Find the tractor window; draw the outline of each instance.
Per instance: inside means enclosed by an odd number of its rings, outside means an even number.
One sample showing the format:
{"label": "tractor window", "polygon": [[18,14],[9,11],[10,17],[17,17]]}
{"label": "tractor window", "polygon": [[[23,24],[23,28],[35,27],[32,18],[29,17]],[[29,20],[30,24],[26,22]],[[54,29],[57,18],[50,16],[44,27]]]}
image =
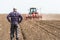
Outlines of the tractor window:
{"label": "tractor window", "polygon": [[36,8],[30,8],[30,10],[29,14],[33,14],[32,13],[37,11]]}
{"label": "tractor window", "polygon": [[31,13],[36,11],[36,9],[31,9]]}
{"label": "tractor window", "polygon": [[31,9],[31,13],[35,10]]}
{"label": "tractor window", "polygon": [[34,12],[36,12],[36,9],[34,9]]}

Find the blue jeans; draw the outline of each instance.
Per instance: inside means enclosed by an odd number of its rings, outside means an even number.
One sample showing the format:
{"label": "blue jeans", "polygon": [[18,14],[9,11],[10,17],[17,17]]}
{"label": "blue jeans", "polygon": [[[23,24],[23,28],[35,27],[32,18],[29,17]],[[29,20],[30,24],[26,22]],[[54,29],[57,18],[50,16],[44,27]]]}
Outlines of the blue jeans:
{"label": "blue jeans", "polygon": [[11,40],[14,38],[14,32],[16,36],[16,40],[18,40],[18,26],[15,24],[11,24],[10,32],[10,36]]}

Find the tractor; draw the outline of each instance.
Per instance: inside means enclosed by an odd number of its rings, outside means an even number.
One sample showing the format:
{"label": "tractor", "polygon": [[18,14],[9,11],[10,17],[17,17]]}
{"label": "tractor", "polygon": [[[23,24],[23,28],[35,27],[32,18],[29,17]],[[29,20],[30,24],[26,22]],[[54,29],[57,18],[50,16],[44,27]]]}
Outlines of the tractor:
{"label": "tractor", "polygon": [[36,8],[30,8],[30,11],[28,15],[26,15],[26,19],[31,19],[38,18],[36,19],[42,18],[42,15],[39,15]]}

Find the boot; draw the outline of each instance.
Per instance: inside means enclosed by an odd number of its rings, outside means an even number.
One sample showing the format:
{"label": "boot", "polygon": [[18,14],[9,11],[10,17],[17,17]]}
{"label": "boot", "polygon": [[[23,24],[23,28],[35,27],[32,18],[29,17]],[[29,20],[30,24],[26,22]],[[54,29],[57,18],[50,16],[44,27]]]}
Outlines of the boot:
{"label": "boot", "polygon": [[16,40],[19,40],[17,37]]}
{"label": "boot", "polygon": [[13,40],[12,36],[10,39]]}

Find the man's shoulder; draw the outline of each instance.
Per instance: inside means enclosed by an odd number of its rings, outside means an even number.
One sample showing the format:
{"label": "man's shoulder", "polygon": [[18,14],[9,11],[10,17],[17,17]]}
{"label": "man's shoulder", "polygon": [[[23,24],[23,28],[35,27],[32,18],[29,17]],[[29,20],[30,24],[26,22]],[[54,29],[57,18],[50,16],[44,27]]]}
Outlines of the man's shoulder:
{"label": "man's shoulder", "polygon": [[[10,12],[9,15],[13,15],[14,13],[15,12]],[[18,12],[16,12],[16,15],[22,15]]]}
{"label": "man's shoulder", "polygon": [[17,12],[15,13],[19,14],[21,13]]}
{"label": "man's shoulder", "polygon": [[10,14],[14,13],[12,12],[8,13]]}
{"label": "man's shoulder", "polygon": [[22,15],[18,12],[17,13],[18,15]]}

